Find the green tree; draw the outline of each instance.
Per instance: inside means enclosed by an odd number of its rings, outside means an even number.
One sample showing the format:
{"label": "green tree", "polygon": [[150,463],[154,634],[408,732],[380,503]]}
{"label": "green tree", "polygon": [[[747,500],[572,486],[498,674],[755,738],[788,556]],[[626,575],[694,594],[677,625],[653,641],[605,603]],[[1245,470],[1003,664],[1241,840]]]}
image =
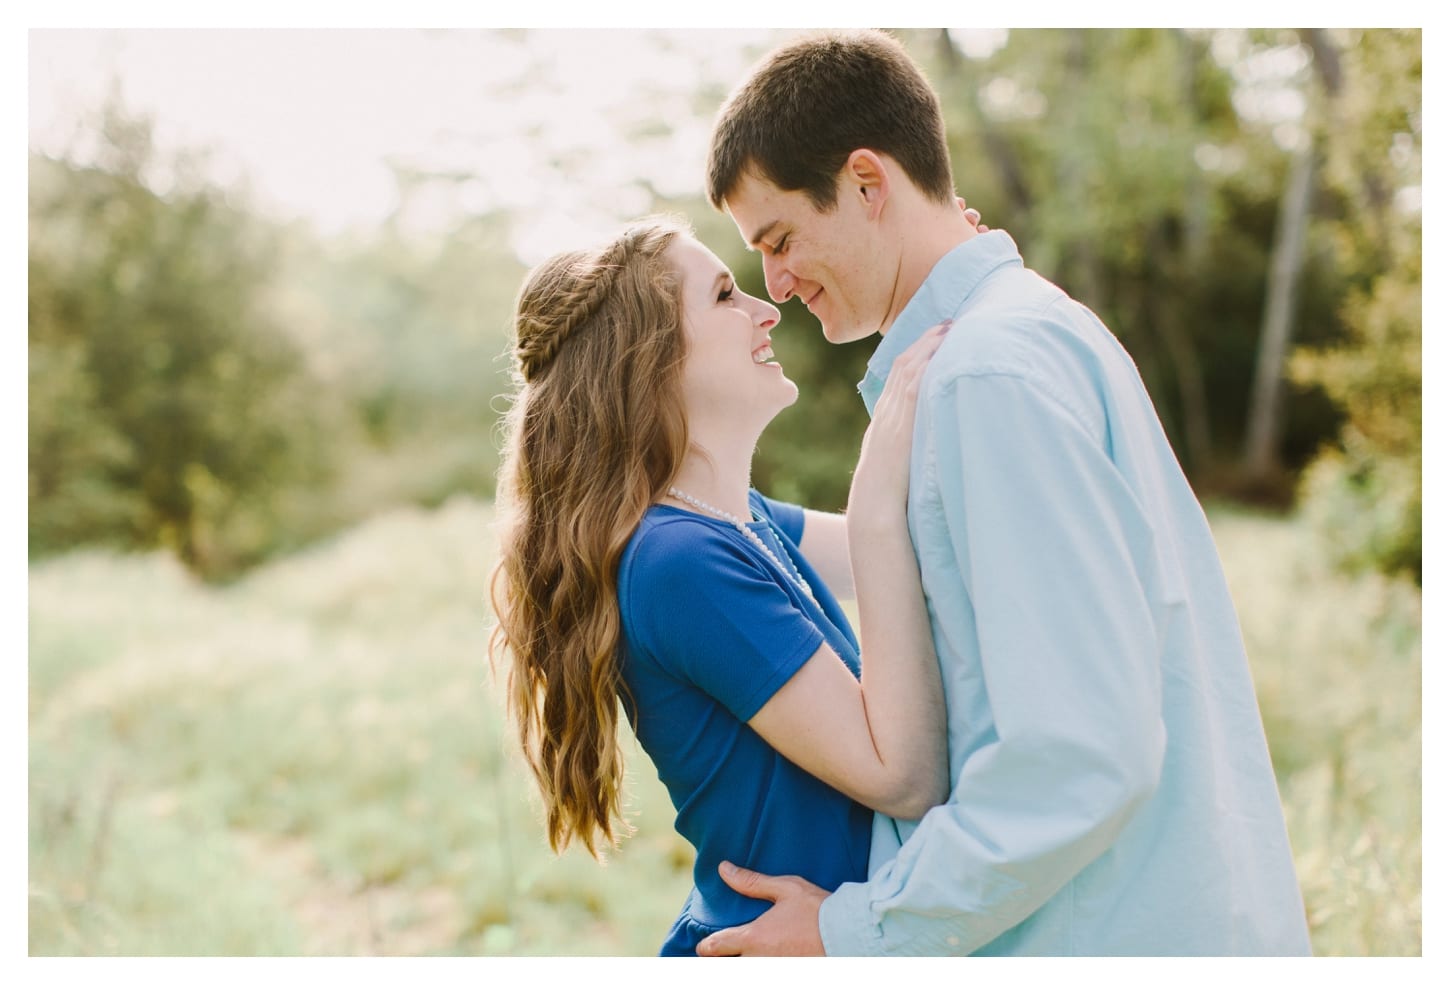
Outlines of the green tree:
{"label": "green tree", "polygon": [[277,496],[286,483],[322,475],[326,455],[318,430],[319,401],[298,350],[268,317],[267,299],[275,253],[271,230],[230,204],[225,194],[201,178],[197,159],[158,151],[148,120],[131,118],[114,105],[103,111],[86,164],[31,155],[30,168],[29,305],[30,398],[29,505],[32,555],[97,540],[132,548],[167,547],[204,575],[226,575],[275,546]]}
{"label": "green tree", "polygon": [[[1235,74],[1241,59],[1298,43],[1293,34],[1159,30],[1017,30],[993,53],[969,58],[948,32],[902,32],[933,80],[943,102],[959,192],[1020,244],[1027,263],[1096,310],[1134,356],[1185,468],[1200,487],[1223,488],[1242,444],[1284,161],[1269,128],[1243,116],[1234,100],[1243,85]],[[1316,390],[1286,394],[1286,426],[1276,438],[1291,466],[1298,466],[1333,425],[1333,410]],[[1337,284],[1321,257],[1313,256],[1304,273],[1307,334],[1317,340],[1334,337]]]}
{"label": "green tree", "polygon": [[509,227],[503,214],[492,213],[459,219],[442,233],[409,234],[399,215],[371,235],[322,240],[295,229],[285,245],[285,268],[278,275],[277,305],[281,319],[317,368],[317,376],[339,406],[341,420],[329,427],[338,470],[335,488],[318,489],[296,521],[310,538],[362,519],[378,509],[403,501],[432,507],[457,492],[491,496],[498,456],[493,432],[506,384],[507,346],[513,302],[524,272],[508,241]]}
{"label": "green tree", "polygon": [[1301,384],[1321,386],[1344,410],[1347,418],[1337,437],[1306,472],[1302,488],[1304,504],[1336,559],[1348,569],[1370,567],[1420,578],[1422,566],[1422,280],[1420,188],[1421,182],[1421,38],[1419,30],[1353,31],[1343,43],[1343,94],[1328,125],[1344,137],[1329,144],[1324,169],[1339,212],[1332,241],[1337,261],[1352,285],[1341,310],[1349,335],[1333,347],[1302,347],[1291,362],[1291,376]]}

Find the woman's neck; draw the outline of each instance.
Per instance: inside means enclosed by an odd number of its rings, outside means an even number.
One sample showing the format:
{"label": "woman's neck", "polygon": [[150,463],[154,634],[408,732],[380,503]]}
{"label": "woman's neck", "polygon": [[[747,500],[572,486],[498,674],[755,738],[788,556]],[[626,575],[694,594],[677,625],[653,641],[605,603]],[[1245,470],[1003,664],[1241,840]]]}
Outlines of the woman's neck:
{"label": "woman's neck", "polygon": [[[750,485],[750,462],[754,445],[744,449],[721,447],[720,443],[709,445],[692,440],[692,446],[671,484],[687,494],[713,507],[747,520],[751,519],[747,496]],[[681,505],[677,500],[672,505]]]}

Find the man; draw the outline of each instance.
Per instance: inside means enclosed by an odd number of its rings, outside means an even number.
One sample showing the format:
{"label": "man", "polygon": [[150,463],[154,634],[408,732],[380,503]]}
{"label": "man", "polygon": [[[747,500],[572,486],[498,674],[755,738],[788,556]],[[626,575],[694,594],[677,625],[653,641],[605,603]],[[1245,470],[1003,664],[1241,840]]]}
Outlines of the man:
{"label": "man", "polygon": [[702,941],[701,954],[1309,954],[1308,929],[1238,624],[1206,520],[1179,467],[1132,361],[1093,313],[1026,268],[1005,231],[979,233],[957,207],[940,110],[932,89],[898,43],[883,33],[814,36],[788,44],[768,57],[720,111],[709,156],[709,193],[762,258],[768,291],[777,303],[800,297],[835,344],[883,334],[859,389],[870,411],[897,354],[946,317],[956,322],[921,383],[908,509],[948,702],[951,795],[917,824],[876,817],[869,879],[829,894],[793,876],[722,868],[722,876],[741,893],[775,901],[762,918]]}

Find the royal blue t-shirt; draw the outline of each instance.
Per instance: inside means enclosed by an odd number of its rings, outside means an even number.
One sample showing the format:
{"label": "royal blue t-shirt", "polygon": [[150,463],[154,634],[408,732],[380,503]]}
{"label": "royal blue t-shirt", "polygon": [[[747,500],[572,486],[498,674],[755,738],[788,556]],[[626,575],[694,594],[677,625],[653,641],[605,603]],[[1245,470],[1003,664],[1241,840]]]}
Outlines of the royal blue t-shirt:
{"label": "royal blue t-shirt", "polygon": [[641,746],[648,753],[677,810],[675,827],[696,849],[695,886],[660,954],[693,954],[695,944],[713,931],[753,920],[770,904],[734,893],[717,875],[722,859],[768,874],[797,874],[829,891],[845,882],[865,879],[870,841],[871,811],[791,763],[744,723],[826,642],[859,678],[859,647],[849,622],[828,589],[798,550],[805,514],[800,507],[771,500],[751,489],[752,529],[772,551],[783,551],[811,586],[817,605],[731,523],[659,503],[649,508],[622,556],[618,578],[622,622],[621,665],[627,693],[624,704]]}

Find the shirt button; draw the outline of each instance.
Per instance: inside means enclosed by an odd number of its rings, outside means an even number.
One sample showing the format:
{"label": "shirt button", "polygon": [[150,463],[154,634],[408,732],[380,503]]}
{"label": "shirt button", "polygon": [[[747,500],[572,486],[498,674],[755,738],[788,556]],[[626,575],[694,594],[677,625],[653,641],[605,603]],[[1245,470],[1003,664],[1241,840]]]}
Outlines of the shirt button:
{"label": "shirt button", "polygon": [[953,935],[946,938],[946,942],[948,946],[955,947],[960,944],[960,940],[957,936]]}

